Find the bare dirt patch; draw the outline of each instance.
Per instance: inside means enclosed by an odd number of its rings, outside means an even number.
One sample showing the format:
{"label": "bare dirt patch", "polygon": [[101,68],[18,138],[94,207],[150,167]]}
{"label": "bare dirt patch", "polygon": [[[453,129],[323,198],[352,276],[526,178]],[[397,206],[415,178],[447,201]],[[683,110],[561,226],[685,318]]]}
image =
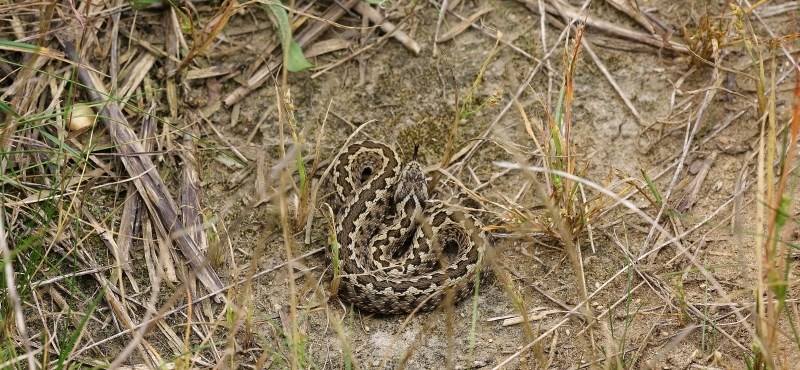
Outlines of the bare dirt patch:
{"label": "bare dirt patch", "polygon": [[[199,2],[185,8],[157,7],[136,11],[125,5],[60,5],[49,29],[75,45],[84,64],[59,62],[73,56],[20,51],[5,43],[0,49],[5,128],[2,138],[6,245],[23,295],[9,293],[4,324],[14,342],[0,360],[23,368],[26,361],[51,369],[61,353],[68,364],[106,367],[118,357],[122,364],[148,366],[259,368],[559,368],[744,368],[752,359],[787,369],[799,360],[793,227],[785,227],[777,254],[771,257],[787,286],[775,341],[766,343],[757,328],[765,313],[756,309],[754,295],[760,286],[766,302],[776,297],[760,272],[766,227],[757,205],[773,205],[756,182],[778,183],[764,169],[779,169],[787,155],[769,158],[766,141],[778,142],[779,154],[788,144],[794,83],[796,4],[768,3],[740,17],[727,2],[642,2],[628,15],[612,6],[616,1],[582,3],[554,1],[451,2],[439,27],[439,4],[390,2],[374,9],[419,44],[419,55],[350,9],[332,27],[307,44],[347,46],[309,59],[316,67],[283,76],[279,69],[234,99],[260,68],[280,62],[280,42],[267,11],[250,5],[225,14],[223,5]],[[386,141],[410,160],[416,147],[431,176],[442,174],[437,197],[472,190],[482,201],[484,222],[494,235],[490,273],[477,294],[453,306],[411,317],[368,315],[330,293],[331,265],[325,257],[330,230],[324,193],[312,194],[326,166],[356,130],[354,139]],[[156,168],[132,176],[113,126],[105,123],[77,133],[66,130],[62,118],[73,102],[93,100],[74,70],[98,71],[103,85],[125,93],[121,112]],[[180,226],[159,234],[157,210],[142,202],[132,216],[125,213],[146,191],[134,182],[155,170],[180,209]],[[0,40],[40,41],[54,51],[68,48],[26,23],[44,19],[30,7],[10,8]],[[190,237],[204,253],[208,269],[218,276],[227,305],[204,296],[215,283],[176,249],[176,233]],[[293,21],[336,7],[328,2],[296,2]],[[435,39],[484,7],[491,9],[448,42],[435,43]],[[184,69],[180,63],[218,23],[225,26]],[[293,33],[300,40],[305,29],[324,23],[307,18]],[[193,17],[194,34],[184,29],[178,8]],[[21,309],[29,317],[24,323],[13,321],[11,313]],[[507,323],[525,311],[529,322]],[[52,153],[70,153],[64,160],[47,160]],[[129,256],[118,256],[118,245],[130,248]],[[563,183],[582,185],[558,192]]]}

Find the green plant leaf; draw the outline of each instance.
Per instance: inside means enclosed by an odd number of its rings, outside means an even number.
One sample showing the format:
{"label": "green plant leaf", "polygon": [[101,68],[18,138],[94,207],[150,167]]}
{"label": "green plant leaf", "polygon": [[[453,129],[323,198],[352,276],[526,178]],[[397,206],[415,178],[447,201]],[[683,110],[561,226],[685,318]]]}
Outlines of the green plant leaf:
{"label": "green plant leaf", "polygon": [[273,2],[265,4],[265,8],[269,11],[272,16],[273,21],[277,23],[279,33],[284,52],[287,53],[286,62],[286,68],[291,72],[298,72],[314,66],[304,56],[300,47],[291,35],[291,28],[286,10],[280,4]]}
{"label": "green plant leaf", "polygon": [[308,62],[303,54],[302,50],[299,45],[294,39],[290,37],[289,40],[289,46],[287,64],[287,69],[291,72],[298,72],[309,68],[314,66],[312,63]]}
{"label": "green plant leaf", "polygon": [[146,8],[154,4],[161,2],[161,0],[132,0],[130,1],[131,7],[135,10],[141,10]]}
{"label": "green plant leaf", "polygon": [[640,169],[640,171],[646,182],[649,189],[654,197],[658,207],[660,207],[663,205],[663,201],[661,195],[656,186],[652,180],[647,174],[644,169]]}
{"label": "green plant leaf", "polygon": [[5,50],[35,52],[39,47],[35,45],[23,42],[12,41],[6,40],[0,40],[0,49]]}
{"label": "green plant leaf", "polygon": [[193,29],[193,25],[190,17],[177,5],[172,1],[168,0],[169,5],[174,9],[179,20],[181,31],[184,33],[191,33]]}

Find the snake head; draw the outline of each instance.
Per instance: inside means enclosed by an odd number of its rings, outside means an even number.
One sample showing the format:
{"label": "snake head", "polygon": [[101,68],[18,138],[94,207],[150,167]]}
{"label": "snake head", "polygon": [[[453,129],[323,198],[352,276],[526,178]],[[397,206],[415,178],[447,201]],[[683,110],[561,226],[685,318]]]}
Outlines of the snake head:
{"label": "snake head", "polygon": [[416,198],[420,205],[424,203],[428,200],[427,184],[425,175],[420,164],[415,161],[410,161],[403,166],[398,181],[394,196],[395,204],[400,204],[406,199],[411,197]]}

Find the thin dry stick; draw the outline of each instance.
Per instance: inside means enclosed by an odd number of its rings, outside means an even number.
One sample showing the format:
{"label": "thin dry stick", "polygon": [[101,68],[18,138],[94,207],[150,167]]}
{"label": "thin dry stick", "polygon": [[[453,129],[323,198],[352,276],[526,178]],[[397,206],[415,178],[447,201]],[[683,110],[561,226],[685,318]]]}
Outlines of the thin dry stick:
{"label": "thin dry stick", "polygon": [[32,356],[37,356],[42,352],[43,348],[39,348],[34,350],[18,356],[12,359],[10,359],[4,362],[0,363],[0,368],[5,369],[18,368],[14,365]]}
{"label": "thin dry stick", "polygon": [[[455,24],[446,32],[440,35],[436,41],[437,42],[444,42],[452,39],[463,32],[470,27],[479,19],[484,15],[492,11],[493,7],[489,5],[484,5],[469,16],[461,20],[461,22]],[[502,39],[502,33],[497,32],[495,37],[498,42]]]}
{"label": "thin dry stick", "polygon": [[[93,215],[82,203],[76,196],[73,200],[76,208],[81,210],[81,214],[92,227],[100,238],[110,251],[114,259],[115,263],[111,280],[117,284],[116,291],[120,297],[120,301],[125,302],[128,296],[126,292],[126,287],[123,281],[123,270],[121,265],[121,261],[119,257],[119,247],[110,230],[99,223]],[[139,291],[138,287],[135,283],[135,280],[131,279],[132,286],[135,292]],[[126,307],[123,305],[120,309],[124,311]]]}
{"label": "thin dry stick", "polygon": [[[485,35],[491,38],[498,40],[506,46],[510,48],[526,58],[535,61],[540,62],[540,60],[524,50],[523,49],[504,39],[497,39],[497,32],[493,32],[478,24],[473,23],[469,26],[481,32]],[[468,18],[452,11],[453,7],[448,8],[448,12],[459,19],[463,21]],[[429,0],[430,4],[437,5],[434,0]],[[549,65],[545,68],[549,71],[553,71],[552,70]],[[435,51],[438,45],[434,42],[434,49]]]}
{"label": "thin dry stick", "polygon": [[631,113],[642,126],[646,125],[638,111],[619,85],[617,83],[615,79],[607,69],[604,64],[594,52],[590,42],[586,38],[582,38],[581,41],[583,48],[589,55],[618,95],[623,101],[626,106],[631,112]]}
{"label": "thin dry stick", "polygon": [[[717,68],[713,68],[711,79],[712,87],[707,90],[701,103],[698,109],[693,123],[687,126],[681,155],[672,178],[663,199],[663,205],[654,219],[660,223],[661,215],[667,210],[668,202],[678,180],[684,169],[685,162],[688,155],[691,150],[695,135],[701,126],[706,116],[707,109],[716,94],[724,79]],[[715,41],[711,40],[714,42],[715,65],[720,65],[722,58]],[[655,228],[651,228],[644,245],[647,246],[652,242],[652,239],[656,232]],[[648,248],[642,248],[642,253],[646,252]]]}
{"label": "thin dry stick", "polygon": [[[173,57],[163,60],[167,71],[177,71],[180,57],[179,46],[185,45],[182,31],[180,29],[180,22],[177,18],[176,10],[171,6],[168,11],[163,14],[164,22],[166,26],[165,34],[167,54]],[[169,117],[172,120],[177,120],[179,108],[179,104],[178,89],[175,76],[165,79],[165,93],[168,107],[170,112]]]}
{"label": "thin dry stick", "polygon": [[[647,30],[651,34],[656,34],[655,28],[652,22],[637,9],[634,9],[634,5],[629,2],[625,0],[607,0],[605,1],[618,10],[624,13],[629,17],[637,22],[641,26]],[[635,5],[638,7],[638,4]]]}
{"label": "thin dry stick", "polygon": [[440,9],[437,20],[436,27],[434,33],[434,38],[433,49],[432,53],[435,58],[438,54],[438,45],[442,22],[443,22],[445,12],[448,8],[449,0],[442,0],[440,5]]}
{"label": "thin dry stick", "polygon": [[[604,287],[623,272],[633,268],[637,275],[641,278],[656,295],[665,302],[665,307],[669,307],[672,309],[679,310],[671,301],[673,294],[666,288],[664,283],[654,275],[643,271],[637,267],[644,259],[644,257],[633,260],[634,258],[633,254],[620,243],[616,243],[627,257],[633,261],[621,269],[611,278],[606,281],[602,286]],[[747,347],[717,324],[702,311],[698,309],[695,305],[687,302],[686,307],[688,312],[700,322],[707,322],[711,324],[713,328],[722,334],[738,347],[743,350],[747,350]],[[735,303],[727,303],[723,306],[728,306],[737,317],[740,322],[744,323],[748,333],[752,334],[753,330],[750,326],[746,324],[745,317],[739,312],[739,306]],[[720,210],[726,207],[722,206]],[[682,235],[676,238],[682,238]],[[702,224],[705,224],[706,219]]]}
{"label": "thin dry stick", "polygon": [[200,211],[201,207],[200,200],[201,195],[199,174],[197,170],[197,165],[196,148],[192,139],[188,133],[183,133],[184,148],[180,152],[181,161],[183,161],[181,181],[181,194],[180,198],[183,224],[187,229],[189,237],[195,241],[201,250],[206,250],[208,247],[208,242],[203,224],[203,217]]}
{"label": "thin dry stick", "polygon": [[465,162],[474,155],[485,140],[493,132],[494,128],[511,108],[515,100],[519,99],[523,92],[530,88],[529,85],[533,78],[544,65],[544,61],[547,61],[554,51],[556,50],[559,43],[566,38],[568,29],[566,27],[561,33],[557,41],[554,45],[537,64],[530,72],[519,86],[510,100],[497,115],[481,135],[480,139],[467,146],[455,154],[453,156],[448,166],[452,166],[457,164]]}
{"label": "thin dry stick", "polygon": [[[126,329],[133,330],[135,325],[126,308],[125,302],[131,299],[124,296],[104,275],[98,273],[93,276],[102,288],[102,292],[105,300],[112,310],[115,316],[122,324]],[[148,359],[154,365],[163,363],[163,359],[157,350],[147,341],[143,340],[137,348],[144,359]],[[78,249],[76,257],[77,262],[83,265],[91,267],[98,267],[99,265],[89,253],[82,249]]]}
{"label": "thin dry stick", "polygon": [[[144,337],[151,327],[150,325],[145,325],[138,328],[132,339],[120,353],[108,368],[118,368],[130,355],[133,351],[144,339]],[[142,322],[148,322],[153,315],[157,313],[155,305],[159,298],[160,289],[152,289],[150,295],[149,301],[144,306],[146,311]],[[174,301],[168,305],[172,305],[179,298],[178,291],[169,299]],[[159,278],[156,277],[156,281],[151,281],[152,286],[157,286],[161,283]]]}
{"label": "thin dry stick", "polygon": [[[511,168],[520,169],[528,171],[551,173],[559,176],[568,177],[572,180],[583,184],[605,195],[613,198],[619,203],[630,209],[663,235],[670,236],[670,232],[662,226],[655,222],[655,220],[639,209],[629,201],[616,198],[614,193],[597,184],[565,172],[530,166],[520,166],[519,164],[506,162],[498,162],[497,165],[502,168]],[[692,264],[711,285],[716,292],[722,297],[727,297],[728,294],[715,277],[683,246],[678,237],[672,237],[667,243],[675,245],[679,253],[687,255]],[[553,330],[549,330],[538,338],[521,349],[501,363],[496,369],[515,358],[535,344]],[[720,328],[710,320],[706,320],[716,329],[741,348],[746,350],[746,347],[742,345],[726,332]],[[692,306],[688,307],[696,314],[702,317],[706,317],[703,313]],[[650,282],[657,281],[652,279],[646,274],[642,274],[636,269],[640,276]],[[571,312],[575,311],[584,305],[584,302],[579,302]],[[647,255],[646,254],[637,258],[637,262]],[[599,290],[589,295],[589,299],[595,294],[599,292]],[[569,318],[565,318],[558,326],[566,322]]]}
{"label": "thin dry stick", "polygon": [[146,50],[151,53],[168,59],[177,63],[180,63],[180,60],[160,49],[154,46],[146,41],[140,39],[132,35],[123,29],[119,29],[120,33],[127,38],[136,43],[140,46]]}
{"label": "thin dry stick", "polygon": [[[604,21],[587,14],[582,14],[574,8],[560,2],[558,11],[554,6],[549,5],[545,5],[545,12],[570,19],[583,19],[587,26],[601,30],[613,35],[656,47],[663,48],[677,52],[684,53],[690,53],[689,49],[683,45],[629,29],[610,22]],[[539,7],[533,0],[517,0],[522,2],[531,10],[538,13]]]}
{"label": "thin dry stick", "polygon": [[353,355],[352,348],[347,342],[348,338],[341,324],[342,318],[340,318],[336,312],[332,311],[328,305],[326,305],[325,308],[326,317],[328,317],[328,322],[333,322],[333,327],[339,340],[342,344],[342,355],[350,360],[354,370],[358,370],[361,368]]}
{"label": "thin dry stick", "polygon": [[[443,167],[447,166],[450,162],[453,155],[455,139],[461,118],[460,109],[473,104],[473,95],[489,64],[496,54],[500,43],[499,41],[502,37],[501,32],[497,31],[498,35],[497,40],[479,70],[478,75],[468,93],[462,106],[459,106],[458,93],[454,94],[455,99],[454,104],[456,110],[453,117],[453,121],[445,144],[445,148],[441,162]],[[439,173],[435,173],[427,186],[431,189],[435,189],[440,178]]]}
{"label": "thin dry stick", "polygon": [[389,34],[417,56],[420,54],[421,49],[418,43],[406,33],[398,29],[396,25],[386,20],[374,9],[365,2],[358,2],[353,9],[364,17],[368,18],[370,22],[379,26],[385,33]]}
{"label": "thin dry stick", "polygon": [[[141,197],[135,190],[135,185],[128,183],[125,186],[125,191],[127,195],[124,204],[118,232],[118,242],[120,263],[127,272],[133,271],[129,262],[130,257],[130,249],[132,245],[134,234],[137,230],[141,231],[142,217],[148,217],[142,213],[141,201]],[[155,107],[153,102],[146,114],[139,137],[142,142],[143,148],[147,151],[152,151],[152,131],[155,124]]]}
{"label": "thin dry stick", "polygon": [[743,207],[744,197],[743,190],[747,185],[747,180],[748,169],[750,165],[750,159],[742,162],[742,167],[735,181],[732,212],[732,216],[733,241],[736,246],[738,261],[740,270],[738,275],[742,281],[746,281],[750,278],[746,260],[747,251],[744,239],[745,232],[744,229],[744,214]]}
{"label": "thin dry stick", "polygon": [[[395,27],[392,31],[385,34],[373,42],[359,49],[347,56],[334,62],[329,64],[312,75],[311,78],[314,79],[326,73],[332,69],[340,65],[373,48],[373,47],[380,46],[384,44],[388,38],[393,37],[395,32],[399,32],[399,28]],[[411,17],[409,16],[401,20],[400,24],[402,24]]]}
{"label": "thin dry stick", "polygon": [[[114,90],[118,85],[118,76],[120,68],[119,61],[119,27],[121,15],[121,12],[114,12],[111,17],[111,29],[107,37],[111,40],[110,61],[109,69],[110,79],[110,85]],[[116,0],[114,6],[119,7],[125,2],[122,0]]]}
{"label": "thin dry stick", "polygon": [[[361,0],[348,0],[337,4],[333,4],[319,17],[327,22],[315,22],[310,24],[296,36],[296,41],[301,47],[305,46],[328,30],[333,23],[346,14],[346,11],[356,5]],[[231,106],[267,81],[269,77],[275,72],[280,65],[282,58],[271,62],[267,65],[254,73],[248,80],[246,85],[236,89],[224,99],[225,106]]]}
{"label": "thin dry stick", "polygon": [[[180,201],[181,217],[185,230],[201,251],[208,251],[212,259],[216,259],[220,251],[208,249],[208,239],[205,231],[203,215],[200,211],[202,207],[200,201],[201,195],[199,174],[197,170],[197,149],[190,133],[183,133],[184,146],[179,155],[183,163],[181,180]],[[209,334],[214,332],[206,324],[207,320],[211,319],[210,315],[213,310],[208,301],[204,301],[202,309],[193,310],[197,319],[196,324],[191,326],[200,336]],[[216,346],[211,346],[211,351],[216,353]],[[203,317],[204,313],[208,313],[209,318]],[[193,290],[191,294],[196,296],[197,292]]]}
{"label": "thin dry stick", "polygon": [[[218,290],[212,291],[203,296],[193,299],[192,301],[171,309],[162,312],[149,320],[142,322],[131,328],[124,329],[117,333],[104,339],[87,346],[83,347],[69,357],[67,361],[72,361],[83,352],[97,347],[118,338],[144,326],[160,320],[168,316],[182,311],[190,305],[194,305],[240,285],[245,283],[247,279],[241,279]],[[285,262],[279,264],[261,271],[253,276],[252,279],[255,279],[281,268],[292,262],[298,261],[323,251],[325,247],[321,247],[316,249],[295,258],[291,261]],[[167,307],[171,304],[163,306]]]}
{"label": "thin dry stick", "polygon": [[185,258],[190,264],[194,272],[206,288],[210,291],[219,290],[223,285],[218,276],[198,248],[196,243],[185,233],[175,233],[176,228],[180,228],[181,223],[178,218],[177,207],[175,202],[157,171],[153,171],[155,165],[149,157],[140,153],[146,153],[135,134],[128,124],[127,120],[118,104],[114,101],[105,98],[109,95],[84,66],[71,43],[64,40],[62,36],[57,36],[65,50],[76,66],[78,77],[85,87],[90,98],[99,104],[105,104],[100,115],[116,145],[116,149],[122,154],[121,160],[130,176],[137,178],[134,182],[138,191],[142,196],[146,204],[157,221],[156,225],[163,235],[173,238],[180,248]]}
{"label": "thin dry stick", "polygon": [[14,269],[12,263],[12,255],[8,245],[5,224],[6,215],[5,214],[4,197],[0,197],[0,252],[3,258],[5,283],[8,299],[13,308],[13,315],[20,341],[25,349],[25,353],[29,370],[37,370],[37,365],[34,356],[27,330],[20,297],[16,286]]}
{"label": "thin dry stick", "polygon": [[[538,343],[548,335],[569,321],[569,317],[577,312],[577,310],[583,307],[584,302],[579,302],[556,324],[550,329],[507,358],[492,369],[500,369],[505,365],[509,363],[515,358],[525,352]],[[703,321],[710,323],[714,328],[725,336],[743,350],[747,350],[747,347],[738,342],[735,338],[721,328],[699,310],[691,305],[687,305],[691,312],[701,317]],[[662,285],[658,280],[653,278],[646,274],[642,274],[638,269],[634,269],[648,284],[653,291],[666,301],[669,300],[664,296],[650,284]],[[629,269],[631,265],[628,265],[620,270],[605,282],[604,286],[608,284],[617,277]],[[590,299],[603,290],[602,286],[589,295]]]}

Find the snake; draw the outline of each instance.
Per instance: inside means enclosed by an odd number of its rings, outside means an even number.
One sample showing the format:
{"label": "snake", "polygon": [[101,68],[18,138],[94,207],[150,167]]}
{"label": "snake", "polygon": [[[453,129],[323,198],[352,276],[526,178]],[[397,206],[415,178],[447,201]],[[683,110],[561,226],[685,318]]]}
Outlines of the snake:
{"label": "snake", "polygon": [[393,148],[382,142],[369,140],[352,143],[342,148],[331,164],[327,186],[333,195],[329,204],[334,213],[333,230],[336,238],[330,251],[334,268],[335,293],[361,310],[386,315],[432,310],[446,302],[456,303],[469,295],[478,281],[491,240],[481,221],[476,215],[477,202],[463,197],[458,203],[429,198],[427,181],[423,167],[416,159],[404,162]]}

